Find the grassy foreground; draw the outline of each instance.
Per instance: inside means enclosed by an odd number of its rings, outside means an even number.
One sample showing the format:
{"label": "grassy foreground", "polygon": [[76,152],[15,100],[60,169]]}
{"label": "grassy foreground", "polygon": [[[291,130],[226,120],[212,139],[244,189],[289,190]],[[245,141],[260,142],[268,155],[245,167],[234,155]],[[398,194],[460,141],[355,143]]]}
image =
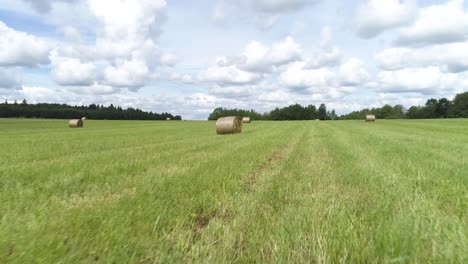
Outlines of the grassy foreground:
{"label": "grassy foreground", "polygon": [[34,120],[0,119],[0,263],[48,263],[103,262],[126,263],[194,262],[209,263],[233,262],[392,263],[466,263],[468,259],[467,187],[468,183],[468,120],[380,120],[374,123],[358,121],[255,122],[245,125],[243,134],[222,136],[215,135],[214,122],[86,121],[84,129],[69,129],[65,120]]}

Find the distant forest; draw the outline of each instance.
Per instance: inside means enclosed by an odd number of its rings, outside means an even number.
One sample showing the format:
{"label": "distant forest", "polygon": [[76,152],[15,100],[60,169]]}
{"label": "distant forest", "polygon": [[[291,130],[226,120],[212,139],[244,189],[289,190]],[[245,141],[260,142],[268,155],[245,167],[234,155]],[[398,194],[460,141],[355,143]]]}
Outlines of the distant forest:
{"label": "distant forest", "polygon": [[422,119],[445,118],[468,118],[468,92],[464,92],[456,95],[452,102],[446,98],[435,99],[433,98],[427,100],[425,106],[412,106],[406,109],[401,105],[389,106],[391,105],[386,105],[380,108],[365,109],[358,111],[356,111],[340,116],[340,119],[364,119],[366,114],[371,114],[375,115],[377,119]]}
{"label": "distant forest", "polygon": [[282,108],[276,108],[270,112],[261,114],[253,110],[231,109],[221,108],[217,108],[209,115],[208,120],[215,120],[221,117],[226,116],[245,116],[251,117],[252,120],[313,120],[317,119],[324,120],[334,120],[339,119],[335,112],[335,110],[327,111],[326,105],[322,104],[317,108],[313,105],[309,105],[304,107],[299,104],[295,104]]}
{"label": "distant forest", "polygon": [[101,120],[105,119],[110,120],[166,120],[166,118],[171,118],[171,120],[181,120],[181,116],[177,115],[175,116],[169,113],[161,113],[161,114],[143,111],[137,108],[130,108],[124,109],[118,106],[116,107],[112,105],[107,106],[95,104],[92,104],[88,106],[72,106],[64,104],[51,104],[47,103],[33,104],[28,104],[26,100],[24,100],[20,103],[15,102],[11,103],[5,102],[0,104],[0,117],[33,118],[69,119],[75,119],[85,117],[91,119],[96,119]]}
{"label": "distant forest", "polygon": [[406,109],[401,105],[386,105],[380,108],[364,109],[339,116],[336,115],[335,110],[327,111],[326,105],[322,104],[317,108],[313,105],[303,106],[296,104],[281,108],[277,108],[267,113],[259,113],[253,110],[217,108],[210,114],[208,120],[215,120],[224,116],[248,116],[255,120],[312,120],[316,119],[325,120],[353,120],[365,119],[366,114],[371,114],[375,115],[377,119],[413,119],[446,118],[468,118],[468,92],[464,92],[456,95],[452,102],[446,98],[435,99],[433,98],[427,100],[425,106],[412,106]]}

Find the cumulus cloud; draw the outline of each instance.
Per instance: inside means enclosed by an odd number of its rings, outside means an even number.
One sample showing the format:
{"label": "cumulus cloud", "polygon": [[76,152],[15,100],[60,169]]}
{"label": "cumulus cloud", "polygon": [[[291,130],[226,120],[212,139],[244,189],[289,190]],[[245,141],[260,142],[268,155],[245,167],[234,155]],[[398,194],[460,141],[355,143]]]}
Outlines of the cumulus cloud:
{"label": "cumulus cloud", "polygon": [[187,84],[192,84],[196,82],[196,81],[193,76],[186,74],[182,74],[174,73],[169,76],[169,80],[170,80]]}
{"label": "cumulus cloud", "polygon": [[275,13],[279,13],[291,11],[295,11],[303,8],[308,5],[315,4],[321,0],[252,0],[251,2],[255,10],[262,12]]}
{"label": "cumulus cloud", "polygon": [[355,15],[355,27],[357,35],[363,38],[373,38],[387,30],[407,25],[414,21],[417,15],[417,6],[415,0],[406,0],[402,1],[398,0],[368,0],[359,6]]}
{"label": "cumulus cloud", "polygon": [[165,20],[166,2],[163,0],[150,1],[146,0],[120,0],[116,1],[110,0],[90,0],[89,4],[92,12],[96,17],[102,29],[98,31],[96,42],[97,50],[101,52],[103,56],[106,56],[111,58],[120,57],[128,58],[131,53],[149,42],[155,42],[158,38],[161,31],[161,25]]}
{"label": "cumulus cloud", "polygon": [[337,74],[331,70],[327,68],[313,69],[304,69],[305,63],[303,62],[297,62],[289,65],[285,71],[280,74],[280,81],[285,85],[293,90],[320,89],[337,86],[338,85],[337,78]]}
{"label": "cumulus cloud", "polygon": [[251,41],[245,48],[242,55],[240,56],[221,57],[217,58],[217,65],[221,67],[228,66],[235,66],[241,70],[256,73],[264,73],[273,71],[276,68],[294,61],[301,60],[302,48],[292,37],[288,36],[282,41],[274,43],[271,47],[266,46],[258,41]]}
{"label": "cumulus cloud", "polygon": [[245,63],[238,66],[241,68],[249,71],[258,72],[266,72],[271,71],[273,67],[277,67],[299,59],[301,58],[301,53],[302,53],[300,45],[296,43],[292,37],[287,37],[284,41],[280,42],[274,43],[271,48],[266,47],[262,44],[256,41],[249,43],[246,48],[243,55],[245,59]]}
{"label": "cumulus cloud", "polygon": [[342,55],[340,50],[336,47],[332,47],[332,29],[328,26],[322,27],[320,38],[320,51],[315,53],[312,57],[308,59],[306,64],[304,67],[308,69],[316,69],[324,67],[332,67],[336,66],[340,64]]}
{"label": "cumulus cloud", "polygon": [[[73,85],[95,85],[112,86],[117,88],[126,87],[134,91],[143,86],[158,76],[157,69],[162,66],[172,66],[178,61],[177,57],[173,54],[162,51],[157,44],[160,34],[162,25],[166,18],[166,2],[162,0],[151,1],[145,0],[89,0],[89,12],[94,15],[97,22],[94,44],[83,44],[78,41],[60,45],[55,51],[52,74],[55,81],[59,84],[68,86]],[[74,27],[65,27],[63,31],[66,38],[72,40],[82,40],[79,32]]]}
{"label": "cumulus cloud", "polygon": [[338,71],[334,71],[328,68],[307,69],[305,62],[299,62],[291,64],[288,66],[287,70],[281,73],[280,78],[281,82],[288,87],[294,90],[320,91],[324,93],[329,92],[333,92],[333,88],[340,92],[352,92],[356,89],[352,87],[363,84],[369,79],[370,75],[366,70],[363,63],[359,59],[351,58],[341,65]]}
{"label": "cumulus cloud", "polygon": [[310,59],[308,59],[305,68],[310,69],[316,69],[324,67],[333,67],[339,65],[342,56],[340,50],[335,47],[328,51],[322,51],[316,54]]}
{"label": "cumulus cloud", "polygon": [[286,37],[284,40],[274,43],[269,47],[257,41],[251,41],[244,50],[242,55],[238,56],[232,56],[218,57],[216,60],[216,66],[211,67],[199,74],[198,81],[210,82],[214,82],[221,86],[229,86],[235,84],[252,84],[256,83],[263,78],[265,74],[270,73],[274,70],[282,66],[301,59],[302,50],[300,45],[294,41],[293,37]]}
{"label": "cumulus cloud", "polygon": [[93,83],[92,85],[80,86],[73,86],[67,87],[67,91],[70,91],[76,94],[100,95],[109,95],[118,92],[118,88],[112,86],[97,84],[99,83]]}
{"label": "cumulus cloud", "polygon": [[368,80],[371,77],[365,68],[364,63],[360,60],[356,58],[350,58],[341,65],[339,69],[339,73],[341,85],[348,86],[354,86],[362,84]]}
{"label": "cumulus cloud", "polygon": [[247,99],[255,93],[257,89],[257,85],[236,85],[224,86],[216,85],[210,89],[210,93],[217,96],[228,98],[243,98]]}
{"label": "cumulus cloud", "polygon": [[69,3],[73,3],[79,1],[77,0],[22,0],[30,4],[33,8],[39,12],[48,12],[52,9],[52,5],[57,2]]}
{"label": "cumulus cloud", "polygon": [[416,92],[424,94],[436,93],[443,91],[453,91],[457,89],[466,89],[468,86],[468,75],[464,74],[444,73],[440,71],[439,67],[433,67],[417,68],[407,68],[395,71],[381,71],[377,77],[377,82],[372,85],[375,88],[380,91],[397,93],[406,92]]}
{"label": "cumulus cloud", "polygon": [[146,64],[141,61],[137,60],[124,61],[124,62],[117,66],[108,66],[104,71],[104,79],[103,83],[107,85],[118,87],[122,87],[137,88],[143,86],[150,77],[149,74],[149,70]]}
{"label": "cumulus cloud", "polygon": [[75,58],[63,58],[52,56],[52,63],[53,67],[51,75],[56,82],[61,85],[80,85],[84,86],[93,84],[96,79],[96,66],[92,63],[82,63],[79,59]]}
{"label": "cumulus cloud", "polygon": [[433,66],[438,66],[443,72],[454,72],[452,73],[467,71],[468,69],[468,55],[466,51],[468,50],[468,42],[461,42],[459,43],[451,43],[447,44],[426,46],[421,48],[392,48],[386,49],[379,53],[375,56],[379,67],[384,70],[398,70],[406,68],[417,68]]}
{"label": "cumulus cloud", "polygon": [[49,60],[48,56],[52,46],[45,41],[37,37],[27,33],[18,31],[8,27],[6,24],[0,21],[0,66],[26,66],[33,67],[42,64],[48,64]]}
{"label": "cumulus cloud", "polygon": [[14,68],[6,68],[0,67],[0,88],[7,89],[17,89],[21,87],[22,80],[19,72],[18,69]]}
{"label": "cumulus cloud", "polygon": [[417,19],[411,26],[401,29],[398,37],[395,43],[401,45],[425,45],[464,41],[468,33],[468,15],[464,9],[464,0],[451,0],[446,3],[439,5],[434,5],[423,8],[421,8]]}
{"label": "cumulus cloud", "polygon": [[238,0],[234,1],[222,0],[218,0],[214,7],[212,15],[212,21],[218,24],[235,24],[241,21],[251,23],[255,25],[260,29],[265,30],[271,29],[280,19],[285,13],[290,13],[301,10],[308,6],[318,3],[321,0]]}
{"label": "cumulus cloud", "polygon": [[230,66],[222,67],[217,66],[209,68],[203,72],[199,76],[199,80],[207,82],[214,82],[220,85],[225,86],[235,84],[251,84],[256,82],[260,80],[261,77],[262,76],[256,73],[253,73],[238,69],[234,64]]}

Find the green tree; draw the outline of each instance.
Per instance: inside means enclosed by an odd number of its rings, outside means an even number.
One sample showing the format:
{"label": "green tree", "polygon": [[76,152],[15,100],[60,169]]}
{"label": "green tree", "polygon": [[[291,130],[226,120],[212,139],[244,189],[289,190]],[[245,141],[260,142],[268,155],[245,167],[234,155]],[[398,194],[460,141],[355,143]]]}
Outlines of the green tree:
{"label": "green tree", "polygon": [[435,111],[436,117],[440,118],[444,118],[448,117],[448,113],[451,106],[451,102],[446,98],[440,98],[437,103],[435,109]]}
{"label": "green tree", "polygon": [[322,103],[319,107],[318,110],[318,118],[321,120],[326,120],[328,119],[326,105]]}
{"label": "green tree", "polygon": [[461,117],[466,118],[468,117],[468,92],[464,92],[456,95],[453,101],[449,111],[449,116],[461,118]]}

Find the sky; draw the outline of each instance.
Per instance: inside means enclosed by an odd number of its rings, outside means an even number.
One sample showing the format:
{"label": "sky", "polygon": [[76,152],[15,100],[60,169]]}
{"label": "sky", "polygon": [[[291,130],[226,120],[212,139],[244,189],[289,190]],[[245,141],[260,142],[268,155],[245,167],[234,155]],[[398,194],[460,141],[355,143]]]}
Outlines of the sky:
{"label": "sky", "polygon": [[0,0],[0,99],[10,101],[26,99],[30,103],[109,104],[180,115],[185,119],[205,119],[215,107],[253,109],[262,112],[297,103],[304,105],[324,103],[339,114],[386,104],[421,105],[429,98],[453,98],[455,94],[468,91],[468,1],[460,0],[246,0],[64,0]]}

